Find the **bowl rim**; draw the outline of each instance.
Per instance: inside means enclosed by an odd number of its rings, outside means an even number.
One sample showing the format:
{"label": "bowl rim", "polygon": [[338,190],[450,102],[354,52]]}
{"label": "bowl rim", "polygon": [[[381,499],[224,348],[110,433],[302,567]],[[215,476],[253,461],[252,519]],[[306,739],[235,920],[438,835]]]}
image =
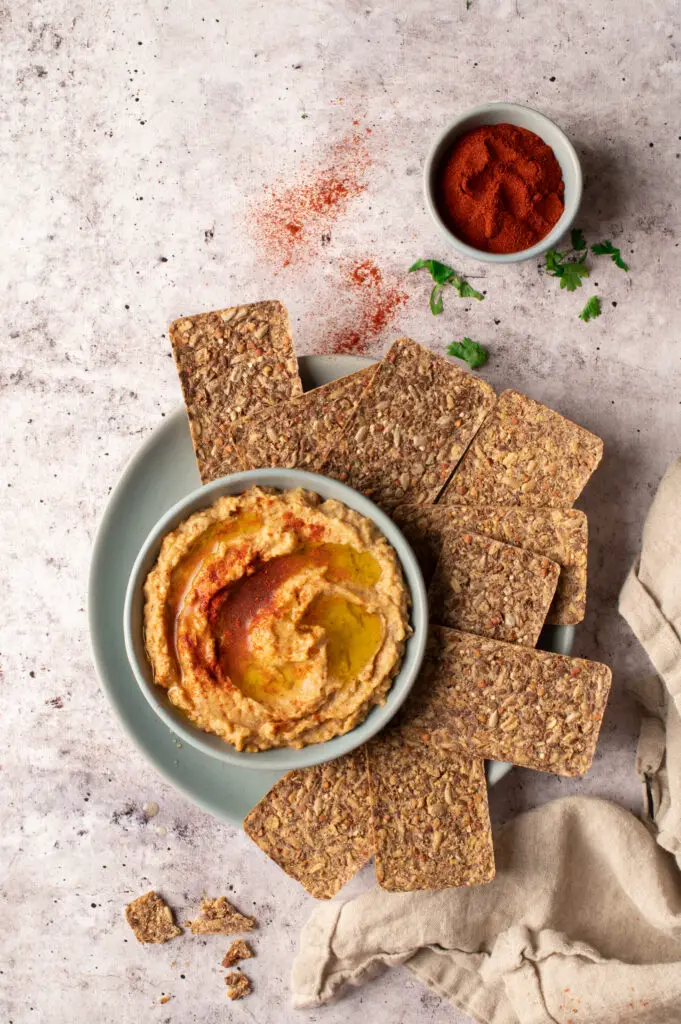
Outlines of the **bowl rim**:
{"label": "bowl rim", "polygon": [[[463,255],[482,262],[501,263],[519,262],[531,259],[547,251],[569,230],[575,219],[580,207],[583,189],[583,177],[580,160],[573,144],[560,126],[546,115],[531,106],[502,100],[484,102],[468,109],[448,123],[438,134],[432,143],[426,156],[423,174],[423,188],[427,211],[449,243]],[[504,107],[509,113],[509,123],[513,123],[513,113],[522,111],[524,115],[530,115],[538,123],[556,131],[574,174],[574,190],[570,209],[566,204],[562,215],[548,234],[533,246],[517,252],[504,254],[486,252],[469,245],[453,233],[445,223],[439,212],[431,184],[435,164],[440,158],[443,146],[450,140],[457,127],[470,118],[483,115],[488,112],[495,112]]]}
{"label": "bowl rim", "polygon": [[[401,531],[388,515],[361,493],[341,482],[323,475],[295,469],[264,468],[230,474],[196,488],[165,512],[149,532],[135,559],[127,583],[123,615],[124,642],[129,663],[137,683],[153,710],[176,735],[204,753],[228,764],[237,764],[242,768],[283,771],[312,766],[337,758],[361,746],[385,727],[405,701],[420,671],[426,648],[429,621],[427,593],[423,576],[414,552]],[[372,521],[382,535],[396,551],[410,597],[409,619],[413,634],[407,638],[403,659],[383,705],[375,705],[362,722],[347,732],[326,741],[301,748],[283,747],[257,752],[236,751],[232,745],[215,735],[199,729],[177,708],[165,706],[163,698],[165,691],[149,678],[150,664],[142,665],[135,649],[134,633],[139,624],[135,622],[134,603],[151,568],[155,564],[164,536],[186,518],[211,505],[224,494],[240,494],[252,486],[271,486],[278,490],[306,489],[315,492],[324,500],[338,500]],[[284,485],[270,482],[272,477],[289,480],[290,484]],[[326,495],[318,490],[329,485],[335,493]]]}

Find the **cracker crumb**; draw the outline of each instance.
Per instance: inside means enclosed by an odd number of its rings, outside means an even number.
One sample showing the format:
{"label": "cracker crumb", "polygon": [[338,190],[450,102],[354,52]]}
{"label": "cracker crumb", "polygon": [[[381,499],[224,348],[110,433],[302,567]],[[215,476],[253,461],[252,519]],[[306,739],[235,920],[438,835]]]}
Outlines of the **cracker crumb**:
{"label": "cracker crumb", "polygon": [[188,924],[193,934],[233,934],[250,931],[256,926],[256,919],[242,914],[230,904],[226,897],[203,899],[201,903],[201,916]]}
{"label": "cracker crumb", "polygon": [[238,971],[234,971],[225,976],[225,982],[227,986],[227,995],[232,1000],[236,1000],[241,999],[248,995],[252,990],[251,982],[245,975]]}
{"label": "cracker crumb", "polygon": [[244,939],[236,939],[231,945],[226,953],[221,965],[222,967],[229,968],[235,966],[239,961],[251,958],[255,955],[249,944]]}
{"label": "cracker crumb", "polygon": [[155,891],[150,891],[131,902],[125,909],[126,920],[140,943],[163,943],[183,933],[175,923],[172,909],[168,905]]}

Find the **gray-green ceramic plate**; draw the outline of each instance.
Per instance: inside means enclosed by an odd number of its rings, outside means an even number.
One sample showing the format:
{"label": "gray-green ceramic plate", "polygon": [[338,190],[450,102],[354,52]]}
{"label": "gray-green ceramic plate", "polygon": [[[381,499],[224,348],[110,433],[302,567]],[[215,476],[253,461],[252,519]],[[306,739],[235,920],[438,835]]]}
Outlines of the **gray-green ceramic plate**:
{"label": "gray-green ceramic plate", "polygon": [[[154,431],[128,465],[111,496],[95,540],[90,571],[88,609],[93,657],[102,686],[127,733],[162,775],[203,809],[240,827],[246,814],[283,773],[248,769],[224,763],[179,740],[152,709],[137,684],[127,658],[123,632],[123,609],[127,584],[134,561],[152,527],[168,509],[200,485],[184,408],[179,408]],[[307,356],[298,360],[305,389],[329,382],[370,364],[370,359],[347,356]],[[552,627],[542,635],[541,647],[569,654],[574,633],[573,627]],[[492,785],[510,770],[510,765],[492,762],[488,766],[488,780]]]}

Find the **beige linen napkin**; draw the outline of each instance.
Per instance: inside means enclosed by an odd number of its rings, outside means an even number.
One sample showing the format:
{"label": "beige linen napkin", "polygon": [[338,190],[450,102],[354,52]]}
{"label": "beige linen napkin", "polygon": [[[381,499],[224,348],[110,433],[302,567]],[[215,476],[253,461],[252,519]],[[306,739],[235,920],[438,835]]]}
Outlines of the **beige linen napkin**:
{"label": "beige linen napkin", "polygon": [[543,1024],[556,1021],[592,1024],[678,1024],[681,1020],[681,875],[671,853],[680,859],[681,835],[681,550],[674,520],[681,510],[681,461],[665,475],[645,526],[642,555],[623,589],[619,608],[644,646],[662,679],[647,680],[636,689],[645,710],[637,761],[649,801],[644,826],[634,815],[606,801],[586,798],[564,798],[513,820],[494,834],[498,876],[487,886],[428,893],[389,894],[377,888],[347,903],[331,902],[316,909],[303,931],[292,977],[294,1007],[318,1006],[338,994],[346,983],[361,984],[389,965],[402,964],[444,998],[485,1024]]}
{"label": "beige linen napkin", "polygon": [[645,709],[637,754],[637,769],[646,789],[647,805],[643,820],[655,830],[659,845],[674,854],[681,868],[681,501],[681,458],[671,465],[664,476],[652,505],[644,528],[641,556],[630,572],[620,595],[619,610],[647,652],[659,676],[649,676],[631,688]]}

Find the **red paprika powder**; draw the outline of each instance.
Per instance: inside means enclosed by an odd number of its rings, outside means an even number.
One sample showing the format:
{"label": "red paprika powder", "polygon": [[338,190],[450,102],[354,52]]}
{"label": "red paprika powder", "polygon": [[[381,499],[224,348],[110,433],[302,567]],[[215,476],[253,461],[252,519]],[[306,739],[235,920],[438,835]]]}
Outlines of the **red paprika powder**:
{"label": "red paprika powder", "polygon": [[529,248],[544,238],[562,215],[564,207],[564,186],[561,169],[552,149],[535,133],[509,123],[477,127],[459,138],[443,165],[439,191],[440,212],[452,232],[463,241],[480,250],[496,253],[510,253]]}

